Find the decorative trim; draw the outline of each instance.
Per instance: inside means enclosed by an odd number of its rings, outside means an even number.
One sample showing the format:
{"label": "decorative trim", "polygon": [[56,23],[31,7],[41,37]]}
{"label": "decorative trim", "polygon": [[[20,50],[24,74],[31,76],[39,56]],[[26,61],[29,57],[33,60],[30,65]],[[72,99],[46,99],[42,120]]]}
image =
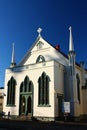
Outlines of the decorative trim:
{"label": "decorative trim", "polygon": [[33,93],[31,92],[20,92],[20,95],[31,95]]}
{"label": "decorative trim", "polygon": [[39,44],[43,44],[44,46],[44,43],[40,41],[35,45],[38,46]]}

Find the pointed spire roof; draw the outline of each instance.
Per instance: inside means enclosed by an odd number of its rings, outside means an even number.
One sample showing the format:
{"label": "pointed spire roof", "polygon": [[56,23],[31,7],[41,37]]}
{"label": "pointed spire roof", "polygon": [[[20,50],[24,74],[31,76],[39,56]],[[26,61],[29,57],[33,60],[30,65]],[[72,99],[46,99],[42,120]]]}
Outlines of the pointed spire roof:
{"label": "pointed spire roof", "polygon": [[15,63],[14,51],[14,44],[13,42],[12,53],[12,59],[11,63]]}
{"label": "pointed spire roof", "polygon": [[14,67],[16,65],[15,61],[14,48],[14,42],[13,44],[12,47],[13,45],[12,50],[12,58],[10,67]]}
{"label": "pointed spire roof", "polygon": [[72,27],[70,25],[69,29],[70,31],[69,44],[69,52],[72,51],[74,51],[74,47],[72,35]]}

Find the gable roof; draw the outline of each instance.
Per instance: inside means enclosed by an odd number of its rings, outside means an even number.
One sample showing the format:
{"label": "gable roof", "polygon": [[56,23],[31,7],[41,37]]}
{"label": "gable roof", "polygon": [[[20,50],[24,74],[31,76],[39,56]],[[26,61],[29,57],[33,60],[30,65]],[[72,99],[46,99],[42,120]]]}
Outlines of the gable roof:
{"label": "gable roof", "polygon": [[37,38],[28,51],[23,58],[19,63],[18,65],[20,65],[26,61],[28,57],[28,56],[32,49],[36,44],[39,40],[41,36],[38,36]]}
{"label": "gable roof", "polygon": [[52,44],[43,39],[41,35],[39,37],[39,34],[35,41],[30,48],[21,61],[19,62],[18,66],[19,66],[25,63],[29,57],[29,56],[31,52],[31,51],[38,42],[43,40],[45,42],[48,44],[57,51],[63,56],[67,59],[68,59],[68,56],[64,53],[61,51],[59,50],[61,49],[56,49]]}
{"label": "gable roof", "polygon": [[[48,42],[44,39],[42,39],[44,38],[40,35],[39,34],[35,41],[32,45],[28,51],[22,59],[17,66],[20,66],[24,64],[27,60],[28,59],[32,49],[33,49],[37,42],[38,44],[38,41],[43,40],[44,41],[57,51],[59,52],[57,53],[60,53],[63,57],[64,55],[64,58],[68,60],[69,59],[68,56],[69,55],[67,55],[60,50],[61,49],[56,49],[56,47],[52,45],[52,44]],[[76,65],[81,68],[79,63],[75,62]],[[86,71],[87,71],[86,67],[85,70]]]}

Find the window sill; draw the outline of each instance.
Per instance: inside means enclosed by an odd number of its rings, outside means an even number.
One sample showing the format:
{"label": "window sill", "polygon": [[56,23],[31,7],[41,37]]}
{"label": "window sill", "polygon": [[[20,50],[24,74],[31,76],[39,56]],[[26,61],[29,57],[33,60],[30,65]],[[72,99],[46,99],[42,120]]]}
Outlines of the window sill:
{"label": "window sill", "polygon": [[16,107],[16,105],[6,105],[6,107]]}
{"label": "window sill", "polygon": [[40,107],[51,107],[51,105],[47,104],[48,105],[44,104],[43,105],[41,104],[37,106]]}

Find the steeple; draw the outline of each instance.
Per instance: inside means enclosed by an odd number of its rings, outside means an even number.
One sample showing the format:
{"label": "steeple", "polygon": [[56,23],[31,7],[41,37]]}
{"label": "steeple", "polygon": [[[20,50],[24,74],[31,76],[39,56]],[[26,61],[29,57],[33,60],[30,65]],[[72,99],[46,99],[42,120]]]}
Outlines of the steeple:
{"label": "steeple", "polygon": [[74,51],[74,48],[72,35],[72,27],[70,25],[69,29],[70,31],[69,44],[69,52],[72,51]]}
{"label": "steeple", "polygon": [[10,67],[15,67],[16,66],[14,53],[14,44],[13,42],[12,53],[12,58]]}
{"label": "steeple", "polygon": [[72,33],[72,29],[73,28],[69,27],[70,34],[69,39],[69,53],[68,54],[69,58],[69,62],[68,75],[69,83],[68,81],[69,85],[68,83],[68,87],[67,91],[69,89],[68,93],[69,93],[70,108],[70,116],[73,117],[78,117],[78,109],[77,111],[78,106],[78,102],[77,89],[77,83],[76,74],[75,59],[76,54],[75,54],[73,42]]}

